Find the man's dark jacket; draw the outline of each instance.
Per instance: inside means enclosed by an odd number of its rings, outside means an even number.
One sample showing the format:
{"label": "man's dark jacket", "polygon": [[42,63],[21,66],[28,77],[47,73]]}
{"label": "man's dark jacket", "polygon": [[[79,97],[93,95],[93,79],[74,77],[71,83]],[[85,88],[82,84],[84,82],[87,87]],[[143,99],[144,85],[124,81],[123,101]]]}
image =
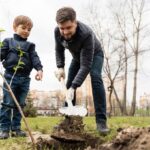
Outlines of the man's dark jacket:
{"label": "man's dark jacket", "polygon": [[3,42],[1,49],[1,60],[5,69],[6,74],[7,73],[12,74],[16,71],[14,69],[17,65],[20,60],[21,63],[18,68],[16,74],[16,75],[25,76],[29,76],[32,69],[35,68],[38,72],[38,70],[42,70],[43,67],[39,58],[36,51],[35,50],[35,44],[32,43],[27,41],[27,39],[25,39],[16,34],[14,34],[14,38],[6,38]]}
{"label": "man's dark jacket", "polygon": [[63,68],[65,65],[65,49],[69,49],[72,55],[74,60],[80,63],[80,68],[72,83],[72,87],[75,88],[80,87],[86,77],[90,71],[92,64],[93,60],[93,56],[97,53],[100,52],[102,57],[103,57],[103,53],[100,42],[98,40],[92,30],[86,25],[80,22],[77,22],[77,27],[75,35],[70,39],[72,40],[66,41],[61,35],[58,27],[55,28],[55,43],[56,59],[56,63],[58,68]]}

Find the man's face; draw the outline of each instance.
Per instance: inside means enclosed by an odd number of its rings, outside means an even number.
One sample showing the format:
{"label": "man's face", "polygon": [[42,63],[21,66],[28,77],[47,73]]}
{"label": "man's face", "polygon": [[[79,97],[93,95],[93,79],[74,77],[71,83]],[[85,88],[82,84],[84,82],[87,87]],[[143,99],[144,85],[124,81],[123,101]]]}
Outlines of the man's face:
{"label": "man's face", "polygon": [[14,27],[14,31],[23,38],[26,38],[30,35],[31,27],[27,25],[23,25],[21,24],[16,27]]}
{"label": "man's face", "polygon": [[77,24],[76,20],[74,21],[69,21],[71,20],[61,23],[58,23],[59,31],[60,29],[60,34],[67,40],[71,39],[72,37],[75,33],[76,32]]}

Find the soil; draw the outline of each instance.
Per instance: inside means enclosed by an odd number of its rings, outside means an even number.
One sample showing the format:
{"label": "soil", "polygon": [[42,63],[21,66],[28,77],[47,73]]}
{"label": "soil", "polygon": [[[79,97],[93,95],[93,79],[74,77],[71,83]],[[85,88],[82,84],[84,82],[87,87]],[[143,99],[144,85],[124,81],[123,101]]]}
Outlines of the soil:
{"label": "soil", "polygon": [[121,130],[116,137],[111,143],[104,144],[99,147],[99,150],[150,150],[150,127],[146,128],[142,128],[128,127],[130,128],[122,129],[118,129]]}
{"label": "soil", "polygon": [[60,150],[58,149],[67,150],[83,150],[89,147],[93,149],[97,149],[99,145],[103,143],[103,141],[99,138],[87,133],[85,133],[84,129],[83,118],[79,116],[66,116],[64,120],[57,126],[53,129],[53,131],[51,135],[51,139],[49,140],[45,140],[42,138],[38,139],[37,142],[37,149],[40,150],[44,150],[44,148],[48,150],[49,149]]}
{"label": "soil", "polygon": [[118,130],[118,134],[115,139],[108,143],[103,143],[105,142],[101,140],[101,136],[97,137],[94,136],[85,132],[84,129],[83,118],[78,116],[66,116],[66,117],[58,126],[54,128],[53,132],[50,137],[46,139],[41,137],[37,139],[37,150],[51,150],[49,149],[56,150],[150,150],[150,127],[146,128],[139,128],[131,127],[124,129],[119,128]]}

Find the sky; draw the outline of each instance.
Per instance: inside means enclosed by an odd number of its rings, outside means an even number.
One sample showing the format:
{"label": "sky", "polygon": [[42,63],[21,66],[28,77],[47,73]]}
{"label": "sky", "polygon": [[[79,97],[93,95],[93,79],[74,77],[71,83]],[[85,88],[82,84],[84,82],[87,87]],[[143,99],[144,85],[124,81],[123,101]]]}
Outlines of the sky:
{"label": "sky", "polygon": [[[64,6],[71,6],[76,10],[77,14],[77,19],[84,22],[85,21],[88,25],[88,16],[86,16],[87,7],[89,4],[94,2],[94,0],[82,0],[78,1],[68,0],[16,0],[0,0],[0,27],[5,29],[6,31],[2,34],[1,38],[3,39],[7,37],[11,37],[13,34],[12,23],[14,18],[18,15],[26,15],[30,17],[33,21],[34,25],[30,36],[28,40],[36,44],[36,49],[44,67],[44,76],[42,81],[36,81],[34,78],[36,72],[34,69],[31,74],[31,78],[32,78],[30,87],[31,89],[44,90],[46,91],[58,89],[61,87],[60,84],[55,77],[54,72],[57,68],[56,69],[55,55],[55,51],[54,46],[55,48],[54,35],[54,29],[56,25],[55,19],[56,11],[60,8]],[[140,62],[140,70],[138,78],[138,89],[137,93],[138,97],[139,97],[145,93],[150,93],[150,66],[149,68],[150,60],[150,53],[147,53],[141,57]],[[71,55],[66,51],[66,65],[65,69],[67,74],[67,69],[71,60]],[[106,9],[108,0],[100,0],[102,13]],[[130,79],[129,84],[132,84],[132,79]],[[131,97],[131,93],[129,91],[129,97]],[[129,89],[133,87],[129,85]],[[108,13],[106,11],[106,18]]]}

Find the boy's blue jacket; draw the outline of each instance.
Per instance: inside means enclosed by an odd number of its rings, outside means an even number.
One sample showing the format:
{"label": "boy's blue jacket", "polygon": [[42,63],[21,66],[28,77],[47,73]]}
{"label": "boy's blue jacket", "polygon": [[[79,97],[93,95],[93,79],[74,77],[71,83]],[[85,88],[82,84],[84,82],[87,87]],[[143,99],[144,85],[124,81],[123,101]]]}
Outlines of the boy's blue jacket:
{"label": "boy's blue jacket", "polygon": [[25,39],[16,34],[15,33],[13,38],[8,38],[4,39],[3,44],[1,48],[1,56],[0,61],[2,61],[3,65],[6,70],[4,71],[7,73],[13,74],[15,70],[14,69],[17,65],[20,60],[21,64],[18,66],[20,66],[17,70],[16,74],[18,75],[25,76],[29,76],[32,69],[35,68],[38,72],[38,70],[42,70],[43,67],[39,58],[36,51],[35,50],[35,44],[27,41],[27,39]]}

